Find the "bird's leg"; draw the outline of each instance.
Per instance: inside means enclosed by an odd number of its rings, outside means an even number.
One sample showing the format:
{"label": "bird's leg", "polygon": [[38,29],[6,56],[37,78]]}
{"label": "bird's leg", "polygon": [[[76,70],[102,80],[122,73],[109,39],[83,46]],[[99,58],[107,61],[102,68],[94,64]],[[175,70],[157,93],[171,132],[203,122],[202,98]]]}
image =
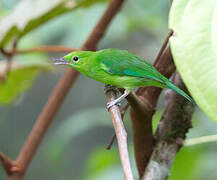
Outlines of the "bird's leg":
{"label": "bird's leg", "polygon": [[115,105],[121,101],[127,96],[129,95],[130,91],[126,89],[125,88],[124,94],[123,94],[119,97],[116,99],[112,101],[107,103],[107,108],[109,111],[109,108],[113,106],[114,105]]}

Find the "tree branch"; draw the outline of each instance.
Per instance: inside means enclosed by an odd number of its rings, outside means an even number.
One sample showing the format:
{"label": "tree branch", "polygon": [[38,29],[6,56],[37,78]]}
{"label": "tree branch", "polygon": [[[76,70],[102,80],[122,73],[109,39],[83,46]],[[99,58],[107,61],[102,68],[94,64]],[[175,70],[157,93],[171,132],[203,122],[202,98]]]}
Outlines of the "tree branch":
{"label": "tree branch", "polygon": [[78,49],[62,46],[52,45],[48,45],[46,46],[41,46],[34,48],[19,50],[15,49],[11,51],[5,51],[9,54],[14,54],[12,55],[19,54],[34,53],[50,52],[63,52],[68,53],[70,52],[80,50]]}
{"label": "tree branch", "polygon": [[[124,116],[126,112],[129,107],[129,103],[128,103],[120,110],[122,121],[124,118]],[[106,147],[107,150],[110,150],[112,146],[112,145],[114,142],[116,137],[115,133],[114,133],[109,143]]]}
{"label": "tree branch", "polygon": [[156,66],[156,63],[157,65],[160,60],[160,56],[161,57],[166,48],[170,37],[172,36],[173,32],[171,29],[163,43],[162,47],[161,47],[159,52],[154,62],[153,66]]}
{"label": "tree branch", "polygon": [[[38,118],[26,142],[20,152],[17,158],[16,162],[19,163],[22,169],[22,173],[14,173],[7,179],[14,180],[18,180],[22,179],[29,165],[39,146],[47,130],[65,98],[71,87],[77,78],[79,74],[77,71],[70,69],[72,68],[67,68],[65,73],[58,83],[56,87],[52,93],[49,99]],[[108,26],[119,10],[125,0],[111,0],[107,8],[97,24],[93,30],[89,37],[84,44],[81,49],[84,50],[95,50],[100,40],[103,36]]]}
{"label": "tree branch", "polygon": [[[2,82],[5,82],[10,73],[11,69],[12,62],[13,56],[13,54],[10,54],[6,52],[2,49],[0,49],[0,53],[1,51],[2,53],[6,58],[7,62],[5,71],[4,76],[3,78],[0,78],[1,81],[2,79]],[[12,51],[13,51],[15,50],[17,45],[17,41],[15,40],[12,46]]]}
{"label": "tree branch", "polygon": [[[118,143],[119,150],[121,162],[125,177],[126,180],[134,180],[133,175],[130,163],[129,155],[128,151],[127,142],[127,134],[125,129],[123,123],[121,116],[120,110],[118,106],[119,105],[113,105],[109,110],[112,120],[116,135]],[[107,102],[110,102],[116,99],[117,97],[118,92],[110,89],[106,92]]]}
{"label": "tree branch", "polygon": [[8,56],[12,56],[18,54],[35,53],[52,52],[63,52],[68,53],[70,52],[80,50],[78,49],[72,48],[64,46],[56,46],[50,45],[48,46],[41,46],[33,48],[27,49],[17,50],[19,49],[14,48],[11,50],[9,50],[1,49],[1,51],[4,55]]}
{"label": "tree branch", "polygon": [[[136,93],[141,100],[144,108],[131,108],[130,115],[131,113],[131,119],[133,135],[134,142],[135,156],[136,162],[140,177],[142,177],[151,154],[152,153],[154,140],[152,129],[152,118],[155,112],[155,108],[160,94],[162,90],[161,88],[153,87],[143,87],[138,89]],[[171,52],[169,47],[165,50],[170,36],[172,35],[172,31],[170,31],[167,36],[158,54],[154,63],[154,67],[161,73],[168,78],[170,77],[175,70],[175,68],[172,57]],[[128,102],[131,97],[130,105],[133,107],[136,101],[132,101],[132,95],[128,96]]]}
{"label": "tree branch", "polygon": [[[134,146],[134,153],[139,174],[141,177],[143,173],[145,168],[145,164],[147,164],[150,155],[152,151],[153,141],[152,125],[151,121],[147,122],[146,119],[151,119],[152,114],[153,116],[154,111],[151,110],[149,111],[150,108],[145,105],[136,95],[132,94],[130,94],[127,98],[128,101],[131,106],[130,114],[131,116],[132,130],[133,134]],[[133,99],[137,98],[138,100],[136,101]]]}
{"label": "tree branch", "polygon": [[[156,139],[157,141],[148,165],[144,174],[142,180],[166,180],[169,175],[169,172],[173,161],[176,154],[182,146],[188,130],[192,127],[191,122],[191,118],[194,111],[194,107],[191,102],[188,101],[180,95],[176,93],[169,89],[169,94],[164,112],[159,123],[156,133]],[[186,91],[186,89],[178,73],[175,73],[175,84]]]}
{"label": "tree branch", "polygon": [[0,151],[0,160],[4,169],[8,175],[12,174],[16,172],[19,172],[21,170],[19,165],[8,157],[2,153]]}

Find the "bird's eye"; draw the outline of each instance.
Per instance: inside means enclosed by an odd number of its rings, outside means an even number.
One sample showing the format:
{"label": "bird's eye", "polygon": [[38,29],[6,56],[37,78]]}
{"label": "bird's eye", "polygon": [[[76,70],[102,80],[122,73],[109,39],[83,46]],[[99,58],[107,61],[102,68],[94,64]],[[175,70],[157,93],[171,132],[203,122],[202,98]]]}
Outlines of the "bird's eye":
{"label": "bird's eye", "polygon": [[78,61],[79,58],[76,56],[74,56],[73,59],[74,61]]}

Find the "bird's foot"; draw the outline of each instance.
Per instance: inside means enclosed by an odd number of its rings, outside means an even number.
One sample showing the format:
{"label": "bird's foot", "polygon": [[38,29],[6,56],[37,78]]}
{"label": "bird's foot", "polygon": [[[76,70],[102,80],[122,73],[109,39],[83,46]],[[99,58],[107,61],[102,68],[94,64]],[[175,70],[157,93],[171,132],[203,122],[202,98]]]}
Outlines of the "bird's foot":
{"label": "bird's foot", "polygon": [[109,111],[110,108],[115,105],[121,106],[121,103],[120,102],[110,101],[112,102],[108,102],[106,105],[107,110]]}
{"label": "bird's foot", "polygon": [[118,90],[118,88],[114,86],[110,85],[105,85],[104,88],[104,92],[106,93],[111,90]]}

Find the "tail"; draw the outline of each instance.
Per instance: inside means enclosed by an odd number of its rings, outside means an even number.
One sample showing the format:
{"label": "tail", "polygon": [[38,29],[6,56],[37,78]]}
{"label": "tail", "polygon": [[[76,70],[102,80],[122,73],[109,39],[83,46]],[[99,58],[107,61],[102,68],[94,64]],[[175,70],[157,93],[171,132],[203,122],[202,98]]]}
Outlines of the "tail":
{"label": "tail", "polygon": [[167,87],[171,89],[177,93],[183,96],[184,97],[194,105],[196,105],[196,104],[192,98],[183,91],[169,81],[168,81],[166,82],[165,82]]}

